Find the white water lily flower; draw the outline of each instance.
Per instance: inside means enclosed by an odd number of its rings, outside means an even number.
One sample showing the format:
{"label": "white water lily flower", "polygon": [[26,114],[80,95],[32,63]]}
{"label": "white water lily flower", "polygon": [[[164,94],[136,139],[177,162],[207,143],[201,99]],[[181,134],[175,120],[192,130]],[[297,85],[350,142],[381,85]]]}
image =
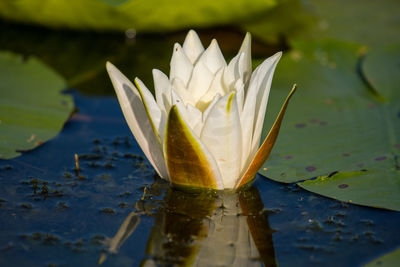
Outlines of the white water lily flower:
{"label": "white water lily flower", "polygon": [[144,153],[160,176],[176,185],[220,189],[234,189],[250,182],[267,158],[276,140],[286,107],[291,96],[296,91],[294,87],[285,102],[270,132],[260,148],[259,146],[269,93],[275,68],[281,56],[280,52],[267,59],[252,72],[251,61],[251,35],[247,34],[237,55],[227,64],[215,39],[208,48],[204,48],[197,34],[192,29],[187,35],[183,45],[175,44],[171,61],[169,78],[159,70],[153,69],[155,92],[155,98],[139,78],[135,79],[136,87],[113,65],[107,61],[107,69],[110,76],[127,123]]}

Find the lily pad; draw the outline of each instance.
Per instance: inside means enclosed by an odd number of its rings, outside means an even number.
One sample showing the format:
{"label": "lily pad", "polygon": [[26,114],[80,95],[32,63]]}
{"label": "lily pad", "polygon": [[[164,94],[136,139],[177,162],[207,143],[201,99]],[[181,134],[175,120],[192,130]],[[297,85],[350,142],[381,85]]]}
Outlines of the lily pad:
{"label": "lily pad", "polygon": [[[310,191],[326,196],[353,203],[395,210],[400,210],[400,169],[398,159],[400,152],[400,139],[398,135],[400,131],[400,98],[394,93],[397,89],[396,83],[389,84],[384,94],[389,100],[383,102],[381,97],[362,78],[357,71],[360,56],[364,50],[361,46],[337,42],[327,41],[314,43],[296,43],[293,50],[281,60],[272,87],[264,133],[267,132],[278,109],[277,103],[281,103],[283,98],[294,81],[298,84],[299,90],[288,109],[277,143],[269,159],[261,169],[260,173],[274,180],[289,183],[310,180],[299,185]],[[400,75],[399,68],[393,68],[391,63],[380,63],[381,72],[373,72],[377,81],[382,79],[379,73],[396,77]],[[338,187],[340,182],[349,186],[345,188]],[[364,62],[368,62],[368,54]],[[376,89],[379,93],[384,89]]]}
{"label": "lily pad", "polygon": [[301,40],[319,40],[328,39],[339,40],[349,42],[354,42],[372,47],[381,47],[389,44],[398,43],[400,40],[399,30],[400,24],[400,17],[398,16],[399,4],[397,0],[383,0],[379,1],[371,0],[355,0],[351,1],[341,0],[287,0],[282,2],[263,16],[253,18],[241,25],[245,29],[252,32],[255,36],[269,42],[276,42],[284,38],[290,42]]}
{"label": "lily pad", "polygon": [[33,57],[26,59],[19,55],[2,51],[0,57],[0,158],[9,159],[20,155],[21,151],[32,149],[44,142],[56,136],[73,110],[73,101],[71,96],[61,94],[60,91],[66,88],[66,82],[62,77]]}
{"label": "lily pad", "polygon": [[[371,85],[373,90],[384,99],[387,101],[391,101],[393,99],[400,99],[400,91],[398,87],[400,83],[400,76],[398,75],[400,72],[400,45],[394,45],[382,49],[371,51],[371,53],[368,53],[363,62],[362,66],[362,70],[365,80]],[[382,66],[386,66],[383,69]],[[396,91],[395,86],[397,89]]]}
{"label": "lily pad", "polygon": [[245,19],[254,14],[258,14],[275,6],[278,0],[264,0],[248,1],[244,0],[232,1],[227,0],[221,1],[206,0],[193,2],[182,0],[161,1],[119,0],[74,0],[66,1],[52,0],[17,0],[13,1],[0,1],[0,16],[10,20],[28,23],[34,23],[55,28],[61,27],[79,29],[114,30],[121,30],[134,29],[140,31],[160,32],[166,30],[172,30],[190,27],[203,27],[218,24],[237,22]]}
{"label": "lily pad", "polygon": [[309,36],[317,39],[332,38],[344,41],[355,42],[374,47],[395,43],[400,41],[399,29],[400,25],[400,17],[398,16],[399,4],[398,0],[383,0],[379,1],[371,0],[355,0],[351,1],[341,0],[312,0],[311,4],[308,8],[318,17],[319,21],[309,32]]}
{"label": "lily pad", "polygon": [[400,179],[398,175],[392,171],[357,171],[355,172],[340,172],[335,175],[319,177],[314,180],[309,180],[299,184],[303,188],[309,191],[324,195],[325,196],[351,203],[355,203],[368,206],[377,207],[383,207],[394,210],[399,210],[400,204],[400,199],[399,195],[400,189]]}
{"label": "lily pad", "polygon": [[376,266],[383,267],[397,267],[400,261],[400,249],[398,249],[394,251],[384,255],[385,256],[380,257],[365,265],[363,266],[366,267],[372,267]]}
{"label": "lily pad", "polygon": [[253,34],[258,38],[268,43],[273,43],[278,44],[284,40],[282,39],[288,39],[293,40],[303,36],[307,30],[312,29],[318,21],[317,17],[313,14],[305,9],[301,0],[285,0],[265,13],[258,16],[252,16],[249,20],[244,22],[240,27],[247,31],[251,32]]}

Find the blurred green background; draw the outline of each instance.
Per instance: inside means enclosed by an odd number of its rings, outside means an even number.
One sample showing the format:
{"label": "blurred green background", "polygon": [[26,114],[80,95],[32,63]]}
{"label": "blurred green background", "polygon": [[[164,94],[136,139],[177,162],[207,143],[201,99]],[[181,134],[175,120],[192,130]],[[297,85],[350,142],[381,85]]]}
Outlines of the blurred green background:
{"label": "blurred green background", "polygon": [[[151,71],[141,73],[139,69],[148,70],[156,66],[167,73],[171,43],[183,40],[186,30],[192,28],[199,32],[205,46],[211,38],[217,38],[223,51],[228,58],[234,55],[246,31],[251,32],[254,38],[253,49],[255,58],[263,58],[278,50],[288,50],[298,41],[313,42],[321,40],[332,40],[363,45],[371,50],[400,42],[400,21],[398,0],[356,0],[352,1],[336,0],[274,0],[198,1],[192,2],[180,0],[171,1],[117,0],[72,0],[68,1],[50,0],[0,0],[1,29],[0,38],[1,49],[7,49],[26,55],[34,55],[63,75],[67,79],[69,86],[82,90],[88,93],[101,94],[105,92],[104,62],[109,59],[122,69],[139,76],[146,81],[151,81]],[[34,24],[44,28],[32,28]]]}

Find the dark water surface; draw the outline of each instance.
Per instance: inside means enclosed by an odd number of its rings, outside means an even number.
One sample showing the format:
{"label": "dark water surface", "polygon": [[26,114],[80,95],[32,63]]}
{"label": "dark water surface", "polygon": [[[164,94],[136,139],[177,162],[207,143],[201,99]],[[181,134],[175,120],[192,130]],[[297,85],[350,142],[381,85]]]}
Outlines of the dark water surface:
{"label": "dark water surface", "polygon": [[[151,89],[151,69],[156,66],[167,73],[174,40],[182,41],[184,35],[180,33],[173,35],[144,36],[135,40],[127,40],[121,35],[48,31],[44,29],[11,25],[0,23],[0,49],[6,49],[26,55],[35,55],[64,76],[75,90],[66,92],[74,96],[77,111],[58,136],[38,148],[12,160],[0,160],[0,266],[94,266],[100,263],[104,266],[172,265],[227,266],[275,266],[361,266],[371,260],[400,246],[400,213],[346,204],[310,193],[294,185],[280,184],[259,176],[251,188],[237,194],[208,191],[189,193],[170,188],[168,184],[157,177],[132,136],[125,122],[104,68],[105,61],[110,60],[131,78],[139,75]],[[240,45],[242,36],[234,31],[217,30],[217,34],[232,41],[221,50],[231,55]],[[255,56],[265,57],[278,49],[273,47],[262,48],[255,42]],[[75,170],[74,154],[79,155],[80,171]],[[205,31],[202,36],[212,36]]]}

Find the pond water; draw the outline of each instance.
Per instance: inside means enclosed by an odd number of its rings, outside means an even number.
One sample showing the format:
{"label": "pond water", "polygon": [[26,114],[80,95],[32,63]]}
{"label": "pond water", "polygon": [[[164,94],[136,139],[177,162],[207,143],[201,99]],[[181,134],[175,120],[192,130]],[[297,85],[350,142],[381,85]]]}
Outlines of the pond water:
{"label": "pond water", "polygon": [[[124,36],[47,31],[43,29],[10,25],[2,23],[0,49],[7,49],[27,55],[35,55],[66,77],[74,89],[64,92],[73,96],[77,110],[57,137],[34,150],[12,160],[0,160],[0,266],[92,266],[100,264],[104,266],[173,265],[178,264],[218,265],[311,266],[360,266],[400,246],[400,213],[396,212],[347,204],[310,193],[294,185],[277,183],[259,175],[251,187],[237,194],[208,191],[189,193],[174,189],[157,177],[129,131],[104,69],[105,60],[111,60],[131,77],[136,75],[151,83],[151,70],[155,65],[167,72],[172,43],[181,34],[150,36],[127,41]],[[216,29],[215,33],[231,39],[232,51],[229,46],[221,48],[231,54],[241,44],[236,31]],[[256,48],[256,56],[268,55],[277,47]],[[80,170],[76,172],[74,154],[79,156]],[[215,32],[203,32],[210,36]]]}

